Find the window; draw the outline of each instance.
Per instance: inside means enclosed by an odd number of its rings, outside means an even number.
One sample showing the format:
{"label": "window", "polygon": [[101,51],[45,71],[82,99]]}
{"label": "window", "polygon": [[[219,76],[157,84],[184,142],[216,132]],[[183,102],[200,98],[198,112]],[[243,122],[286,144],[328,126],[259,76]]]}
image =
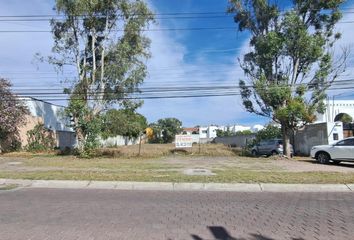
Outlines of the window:
{"label": "window", "polygon": [[344,145],[347,146],[354,146],[354,139],[346,139],[348,140],[344,140]]}
{"label": "window", "polygon": [[354,146],[354,139],[348,139],[341,141],[336,144],[338,146]]}
{"label": "window", "polygon": [[207,134],[207,130],[202,130],[203,135],[204,134]]}
{"label": "window", "polygon": [[333,140],[338,140],[339,138],[338,133],[334,133],[333,136]]}

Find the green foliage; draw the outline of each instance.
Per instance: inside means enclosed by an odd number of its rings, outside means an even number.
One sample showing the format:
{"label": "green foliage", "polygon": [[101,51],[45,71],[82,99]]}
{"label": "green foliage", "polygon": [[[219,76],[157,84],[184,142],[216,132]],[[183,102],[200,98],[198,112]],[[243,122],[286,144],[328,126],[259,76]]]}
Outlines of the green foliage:
{"label": "green foliage", "polygon": [[64,17],[57,19],[52,19],[51,24],[54,40],[53,54],[46,60],[60,70],[67,65],[71,65],[77,68],[78,75],[73,81],[73,90],[66,89],[69,93],[83,95],[84,99],[92,98],[95,103],[90,106],[95,112],[103,110],[105,106],[116,103],[125,106],[138,106],[142,103],[127,98],[143,81],[147,74],[146,61],[150,56],[150,40],[143,34],[145,29],[153,20],[153,14],[144,1],[134,0],[107,0],[103,1],[91,0],[56,0],[56,12]]}
{"label": "green foliage", "polygon": [[77,135],[79,147],[78,145],[78,152],[81,157],[92,157],[95,153],[95,149],[99,146],[98,137],[101,131],[102,121],[100,117],[93,114],[91,109],[85,104],[85,101],[77,99],[73,99],[69,102],[69,106],[65,110],[65,114],[72,119],[71,127],[73,127]]}
{"label": "green foliage", "polygon": [[110,110],[103,116],[102,135],[105,138],[118,136],[119,135],[130,138],[138,138],[147,127],[147,121],[145,117],[131,109],[121,109],[119,110]]}
{"label": "green foliage", "polygon": [[170,143],[174,141],[175,135],[176,135],[182,132],[182,122],[179,120],[175,118],[166,118],[164,119],[160,119],[155,123],[149,125],[149,127],[153,129],[153,131],[154,137],[148,142],[152,143]]}
{"label": "green foliage", "polygon": [[335,33],[335,24],[341,19],[340,5],[345,1],[341,0],[322,0],[316,1],[294,0],[291,8],[282,13],[280,7],[276,1],[258,0],[230,0],[229,12],[235,14],[234,20],[238,25],[240,31],[250,31],[252,35],[250,41],[251,51],[245,55],[241,62],[241,66],[249,81],[241,80],[239,84],[244,105],[247,111],[270,118],[282,126],[285,149],[285,153],[288,154],[289,133],[299,126],[314,121],[316,112],[324,112],[325,108],[324,101],[326,97],[325,91],[345,68],[346,53],[337,61],[338,65],[334,65],[331,53],[333,44],[340,37],[340,33]]}
{"label": "green foliage", "polygon": [[344,123],[351,123],[353,122],[353,118],[348,114],[344,113],[340,113],[342,114],[338,114],[335,118],[334,121],[340,121]]}
{"label": "green foliage", "polygon": [[55,143],[55,139],[53,131],[46,129],[43,123],[39,123],[31,130],[27,131],[27,133],[28,143],[26,147],[27,151],[34,152],[43,152],[53,150],[56,144]]}
{"label": "green foliage", "polygon": [[147,75],[146,61],[150,56],[150,41],[144,34],[144,30],[153,20],[153,14],[149,9],[144,1],[136,0],[56,0],[55,10],[63,17],[51,21],[54,44],[51,55],[47,59],[39,58],[50,62],[60,73],[66,65],[73,66],[76,70],[77,76],[72,78],[72,87],[64,90],[71,97],[68,113],[73,119],[73,126],[79,139],[79,153],[89,152],[97,146],[97,137],[100,132],[101,126],[99,115],[106,109],[115,104],[134,109],[141,106],[142,102],[130,98],[131,94],[136,91]]}
{"label": "green foliage", "polygon": [[251,135],[254,133],[250,130],[245,130],[241,131],[238,131],[234,134],[237,136],[244,136]]}
{"label": "green foliage", "polygon": [[228,129],[225,131],[218,129],[217,128],[216,133],[217,137],[222,137],[233,136],[233,133]]}
{"label": "green foliage", "polygon": [[279,127],[271,125],[267,125],[265,128],[257,132],[256,136],[255,143],[258,143],[264,140],[274,139],[278,139],[281,138],[282,135],[281,130]]}

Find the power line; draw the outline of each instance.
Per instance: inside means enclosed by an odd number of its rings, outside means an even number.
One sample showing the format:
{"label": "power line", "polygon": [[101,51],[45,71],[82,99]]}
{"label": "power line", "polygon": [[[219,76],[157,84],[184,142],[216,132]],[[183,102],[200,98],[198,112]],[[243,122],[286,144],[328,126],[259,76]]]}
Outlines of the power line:
{"label": "power line", "polygon": [[[235,93],[236,89],[237,91],[242,87],[234,85],[230,86],[217,86],[195,87],[177,87],[169,88],[165,87],[157,88],[142,88],[138,89],[138,88],[132,90],[127,93],[124,91],[116,91],[111,94],[135,94],[143,95],[150,94],[161,94],[172,93],[176,94],[181,93],[189,93],[187,92],[197,93],[197,92],[206,94],[207,93]],[[23,95],[40,96],[60,97],[64,95],[71,95],[63,92],[16,92],[15,94],[21,96]],[[352,87],[354,83],[354,79],[349,80],[342,80],[333,82],[330,88],[333,89],[346,89]],[[283,88],[296,87],[302,84],[298,84],[294,86],[289,85],[283,86],[266,86],[269,88]],[[96,91],[92,94],[99,95],[103,95],[107,93],[103,92],[100,92]],[[317,86],[318,84],[310,83],[305,84],[309,87]],[[251,88],[255,88],[255,85],[248,85],[245,87]],[[84,93],[75,93],[75,95],[84,95]]]}
{"label": "power line", "polygon": [[[150,32],[169,31],[209,31],[213,30],[218,31],[232,30],[236,30],[238,28],[235,26],[226,27],[228,26],[224,27],[200,27],[180,28],[165,28],[145,29],[141,29],[142,32]],[[0,33],[50,33],[53,31],[47,30],[0,30]],[[354,23],[354,21],[347,21],[343,22],[339,22],[337,23],[349,24]],[[117,30],[112,30],[112,32],[123,32],[126,30],[122,29],[115,29]]]}
{"label": "power line", "polygon": [[[140,31],[144,32],[148,32],[167,31],[195,31],[214,30],[236,30],[237,28],[236,26],[230,27],[232,26],[228,27],[200,27],[180,28],[163,28],[147,29],[143,29]],[[53,31],[47,30],[0,30],[0,33],[50,33]],[[122,29],[115,29],[117,30],[112,30],[112,32],[123,32],[126,30]]]}
{"label": "power line", "polygon": [[[207,89],[230,88],[239,88],[239,86],[234,84],[230,85],[215,85],[211,86],[210,84],[221,83],[227,84],[231,82],[237,82],[237,79],[231,80],[226,81],[222,79],[216,79],[213,81],[196,81],[190,80],[187,82],[181,82],[177,83],[173,82],[154,82],[159,85],[154,86],[148,83],[150,82],[145,82],[146,85],[139,88],[139,90],[143,91],[147,90],[171,91],[189,89],[193,89],[200,90]],[[60,87],[53,88],[55,87],[47,88],[49,87],[35,88],[33,87],[13,86],[12,89],[18,91],[30,90],[49,91],[53,91],[57,90],[60,91],[64,88],[69,88],[72,86],[61,86],[59,84],[55,85]],[[354,78],[350,78],[348,79],[338,79],[332,82],[332,85],[346,85],[354,83]],[[307,83],[300,83],[293,86],[299,86],[305,84],[310,86],[315,84]],[[203,85],[190,85],[191,83],[195,84],[196,83],[200,83]],[[248,85],[245,87],[253,87],[252,85]],[[283,87],[288,87],[291,85],[287,85]],[[161,85],[162,84],[165,86],[161,87]],[[278,87],[280,86],[275,86]]]}
{"label": "power line", "polygon": [[[192,98],[213,97],[223,97],[234,96],[238,96],[242,95],[240,93],[232,92],[227,93],[223,92],[225,93],[211,93],[197,94],[191,95],[193,94],[183,95],[175,95],[153,96],[148,96],[132,97],[112,98],[109,100],[120,100],[129,99],[134,100],[155,99],[167,99],[188,98]],[[46,101],[60,101],[77,100],[81,100],[81,98],[47,98],[43,99],[38,99],[37,100]],[[27,96],[28,97],[24,96],[20,97],[17,97],[13,100],[12,98],[11,100],[1,99],[0,101],[35,101],[36,99],[33,99],[33,97]],[[326,90],[329,91],[354,89],[354,87],[348,87],[344,88],[342,87],[340,88],[330,88]],[[89,98],[88,100],[90,101],[101,100],[100,98]]]}
{"label": "power line", "polygon": [[[148,14],[144,14],[136,13],[131,16],[171,16],[190,15],[207,15],[224,14],[228,14],[232,15],[234,13],[228,13],[225,11],[210,11],[206,12],[164,12]],[[64,17],[67,15],[53,14],[32,14],[28,15],[0,15],[0,18],[43,18],[60,17]],[[341,7],[340,9],[342,13],[353,13],[353,11],[345,11],[348,10],[354,10],[354,8],[352,7]],[[74,15],[72,16],[81,17],[86,17],[89,15]],[[122,17],[125,15],[119,14],[117,15]],[[321,8],[322,9],[313,9],[316,10],[326,10]],[[103,16],[101,15],[97,15],[97,17]]]}

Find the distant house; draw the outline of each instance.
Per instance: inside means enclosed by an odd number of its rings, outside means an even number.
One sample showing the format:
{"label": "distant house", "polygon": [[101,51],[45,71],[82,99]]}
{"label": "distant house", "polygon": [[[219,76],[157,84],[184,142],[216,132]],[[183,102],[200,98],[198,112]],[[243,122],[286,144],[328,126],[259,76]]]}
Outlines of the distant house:
{"label": "distant house", "polygon": [[199,128],[195,127],[191,128],[183,128],[183,134],[186,135],[199,134]]}
{"label": "distant house", "polygon": [[200,127],[199,130],[199,134],[201,139],[211,139],[211,140],[215,138],[217,135],[217,131],[219,128],[218,126],[212,125],[210,126],[204,127]]}

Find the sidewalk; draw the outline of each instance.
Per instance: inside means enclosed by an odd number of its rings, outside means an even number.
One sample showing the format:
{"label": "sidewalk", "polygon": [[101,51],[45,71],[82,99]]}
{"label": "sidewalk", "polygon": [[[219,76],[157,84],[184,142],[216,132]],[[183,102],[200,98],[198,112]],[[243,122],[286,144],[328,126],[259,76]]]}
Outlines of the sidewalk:
{"label": "sidewalk", "polygon": [[221,191],[244,192],[350,192],[354,191],[354,184],[272,184],[262,183],[258,184],[228,183],[182,183],[160,182],[129,182],[107,181],[84,181],[50,180],[32,180],[10,179],[0,179],[0,185],[7,184],[15,184],[22,188],[52,188],[75,189],[106,189],[129,190],[151,190],[182,191]]}

